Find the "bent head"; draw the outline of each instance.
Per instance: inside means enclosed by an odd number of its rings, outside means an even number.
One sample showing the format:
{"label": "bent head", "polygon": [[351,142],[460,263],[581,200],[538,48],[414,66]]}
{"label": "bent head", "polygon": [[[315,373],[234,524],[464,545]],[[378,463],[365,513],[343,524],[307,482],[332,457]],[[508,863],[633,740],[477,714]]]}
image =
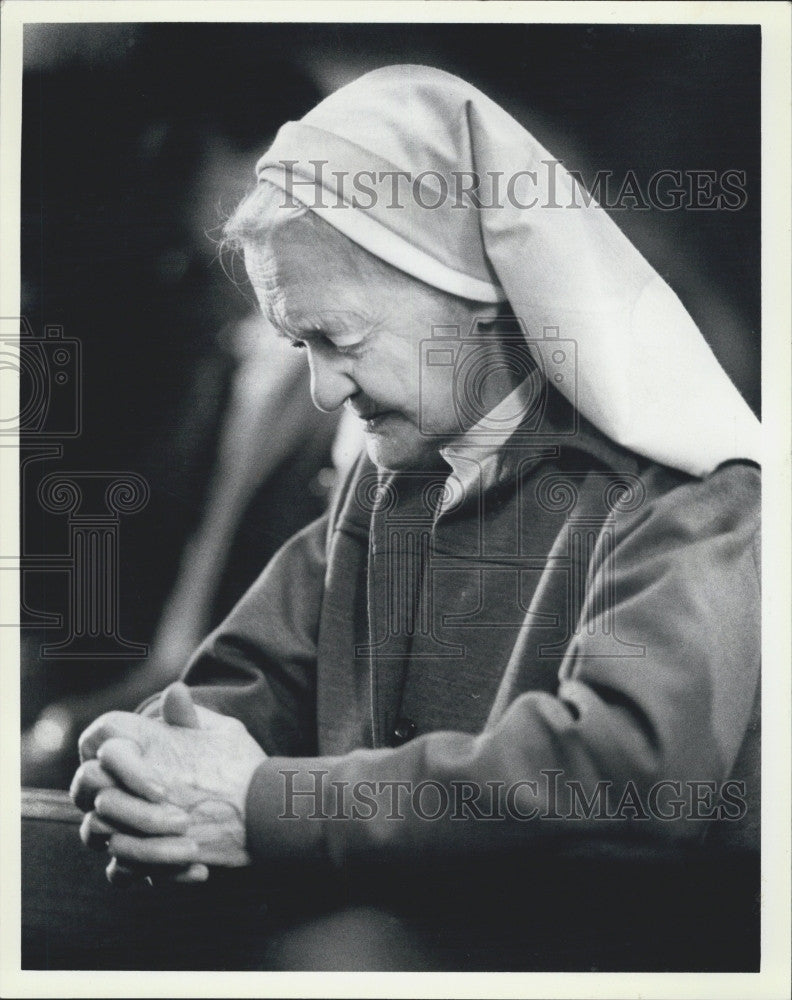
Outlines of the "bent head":
{"label": "bent head", "polygon": [[[281,190],[263,182],[225,227],[228,237],[243,248],[246,268],[262,310],[280,333],[309,355],[312,400],[320,410],[330,411],[344,405],[364,421],[368,454],[379,467],[394,470],[428,467],[437,462],[439,448],[465,431],[455,400],[454,366],[421,366],[421,345],[437,326],[457,326],[465,334],[476,320],[497,318],[499,307],[471,301],[440,291],[382,261],[348,239],[310,210],[284,206]],[[495,364],[486,391],[488,406],[494,406],[515,386],[507,368]]]}

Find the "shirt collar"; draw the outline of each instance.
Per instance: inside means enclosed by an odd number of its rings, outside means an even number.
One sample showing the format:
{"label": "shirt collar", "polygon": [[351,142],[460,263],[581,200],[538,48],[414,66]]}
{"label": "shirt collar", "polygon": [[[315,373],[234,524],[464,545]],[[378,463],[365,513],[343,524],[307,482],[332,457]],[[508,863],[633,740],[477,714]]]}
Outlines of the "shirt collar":
{"label": "shirt collar", "polygon": [[525,418],[526,410],[530,404],[530,379],[521,383],[484,417],[461,436],[440,449],[441,456],[451,468],[451,474],[459,484],[448,483],[454,493],[460,489],[466,494],[472,489],[487,490],[498,481],[503,447],[519,428]]}
{"label": "shirt collar", "polygon": [[635,474],[640,466],[638,456],[607,438],[578,412],[553,387],[546,386],[547,403],[541,416],[541,425],[534,431],[518,434],[524,423],[535,418],[531,405],[536,389],[535,383],[528,379],[521,383],[477,423],[461,436],[440,449],[441,456],[451,469],[446,486],[446,499],[442,505],[440,514],[457,506],[465,496],[481,495],[496,485],[512,477],[533,457],[537,461],[559,454],[560,450],[582,452],[600,464],[616,472]]}

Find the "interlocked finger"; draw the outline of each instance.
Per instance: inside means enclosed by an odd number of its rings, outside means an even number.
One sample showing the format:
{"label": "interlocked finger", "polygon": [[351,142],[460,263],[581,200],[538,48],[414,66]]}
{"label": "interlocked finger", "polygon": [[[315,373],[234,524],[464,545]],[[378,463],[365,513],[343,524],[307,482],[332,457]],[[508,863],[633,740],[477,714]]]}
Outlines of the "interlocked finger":
{"label": "interlocked finger", "polygon": [[109,739],[98,748],[97,757],[103,768],[132,793],[143,797],[152,802],[159,802],[164,798],[165,790],[152,773],[150,766],[146,764],[138,744],[125,737],[114,737]]}
{"label": "interlocked finger", "polygon": [[115,828],[102,820],[94,811],[86,813],[81,824],[79,834],[82,841],[89,849],[100,851],[105,851],[113,833],[117,832]]}
{"label": "interlocked finger", "polygon": [[88,812],[93,809],[96,796],[102,789],[114,787],[116,783],[114,779],[102,766],[97,760],[89,760],[82,764],[78,769],[71,784],[70,793],[72,800],[76,806],[84,812]]}
{"label": "interlocked finger", "polygon": [[186,837],[170,836],[159,836],[137,837],[121,833],[115,833],[110,838],[108,849],[122,865],[167,865],[186,866],[198,862],[198,847],[195,842]]}
{"label": "interlocked finger", "polygon": [[153,803],[145,801],[118,788],[105,788],[97,795],[95,801],[95,811],[100,819],[130,832],[157,836],[182,834],[186,831],[188,823],[188,814],[180,808],[170,803]]}
{"label": "interlocked finger", "polygon": [[145,719],[141,716],[130,712],[113,711],[104,714],[94,721],[81,735],[79,739],[79,748],[80,758],[83,762],[97,757],[99,749],[105,742],[114,737],[124,737],[134,742],[140,740],[147,726],[151,725],[151,720]]}

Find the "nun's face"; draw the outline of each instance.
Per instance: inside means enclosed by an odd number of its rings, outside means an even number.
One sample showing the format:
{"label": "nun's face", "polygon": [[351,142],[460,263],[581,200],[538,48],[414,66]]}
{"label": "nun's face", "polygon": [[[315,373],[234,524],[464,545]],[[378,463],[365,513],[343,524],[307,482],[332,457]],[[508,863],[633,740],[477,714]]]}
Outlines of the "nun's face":
{"label": "nun's face", "polygon": [[247,247],[244,262],[261,307],[281,334],[309,355],[312,400],[321,411],[332,411],[344,404],[364,421],[367,450],[375,465],[394,470],[429,467],[438,463],[438,449],[464,431],[455,401],[454,364],[422,366],[422,346],[437,325],[457,326],[466,332],[481,314],[482,306],[438,291],[394,269],[360,269],[349,255],[328,253],[305,226],[293,225],[274,230],[265,243]]}

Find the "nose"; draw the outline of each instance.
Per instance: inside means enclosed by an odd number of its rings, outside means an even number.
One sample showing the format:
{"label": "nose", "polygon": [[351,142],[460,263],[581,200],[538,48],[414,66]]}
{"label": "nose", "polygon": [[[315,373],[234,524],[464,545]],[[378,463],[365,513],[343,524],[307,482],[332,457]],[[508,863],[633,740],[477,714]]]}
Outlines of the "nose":
{"label": "nose", "polygon": [[349,370],[349,360],[330,347],[316,345],[308,348],[310,375],[310,391],[314,405],[323,412],[330,412],[337,409],[351,396],[357,392],[358,388]]}

